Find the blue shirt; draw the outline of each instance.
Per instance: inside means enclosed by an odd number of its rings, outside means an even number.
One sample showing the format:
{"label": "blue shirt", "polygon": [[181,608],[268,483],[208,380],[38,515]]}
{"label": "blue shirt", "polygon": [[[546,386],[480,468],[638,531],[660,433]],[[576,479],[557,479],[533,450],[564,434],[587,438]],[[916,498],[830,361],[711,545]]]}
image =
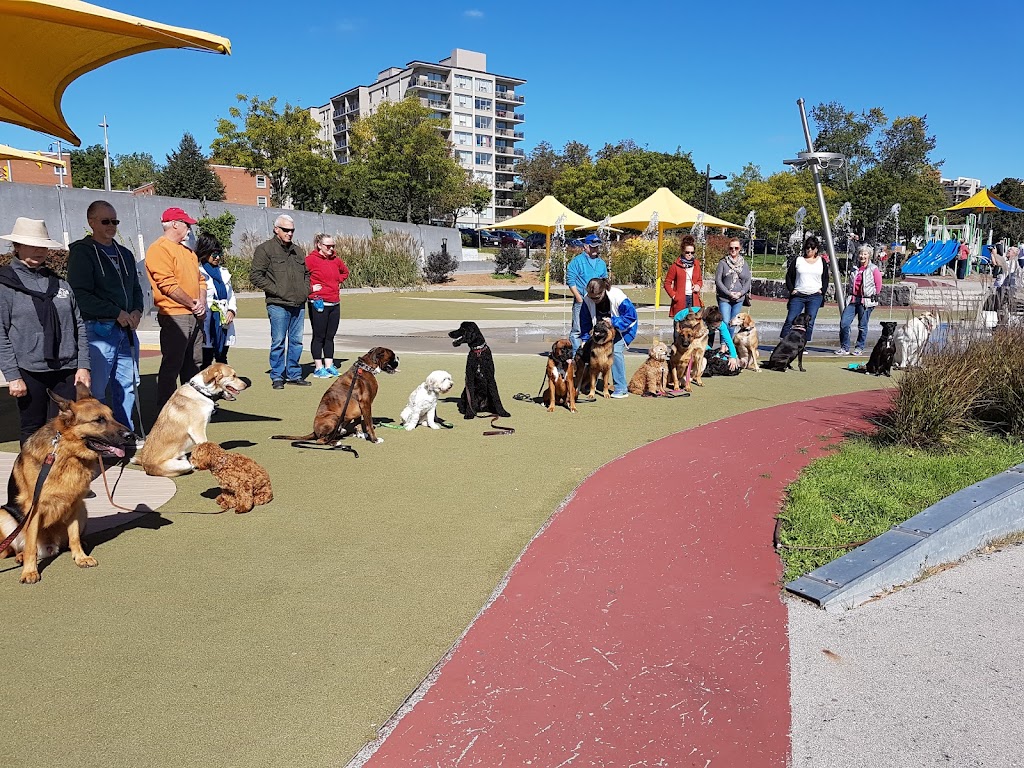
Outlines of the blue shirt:
{"label": "blue shirt", "polygon": [[584,252],[575,257],[569,262],[566,275],[566,283],[570,288],[575,287],[583,297],[586,293],[586,288],[589,281],[595,278],[605,278],[609,276],[606,262],[598,256],[592,259]]}

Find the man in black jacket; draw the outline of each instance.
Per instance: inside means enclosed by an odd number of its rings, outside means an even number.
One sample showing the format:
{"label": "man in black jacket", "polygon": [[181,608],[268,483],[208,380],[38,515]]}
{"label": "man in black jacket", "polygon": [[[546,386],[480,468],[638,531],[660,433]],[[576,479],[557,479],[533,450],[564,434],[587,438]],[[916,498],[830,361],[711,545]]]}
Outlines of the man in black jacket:
{"label": "man in black jacket", "polygon": [[266,293],[267,311],[271,327],[271,345],[269,357],[273,389],[283,389],[285,383],[310,387],[311,383],[302,378],[299,362],[303,347],[302,339],[305,303],[309,294],[310,275],[303,254],[293,242],[294,222],[289,215],[281,215],[275,220],[274,237],[258,246],[252,258],[250,277],[252,284]]}
{"label": "man in black jacket", "polygon": [[87,220],[92,234],[70,245],[67,279],[74,293],[87,331],[92,376],[91,387],[93,396],[110,406],[116,420],[134,430],[133,412],[136,396],[138,361],[138,341],[135,332],[141,320],[143,309],[143,294],[133,253],[114,239],[119,223],[115,209],[106,201],[96,200],[87,208]]}

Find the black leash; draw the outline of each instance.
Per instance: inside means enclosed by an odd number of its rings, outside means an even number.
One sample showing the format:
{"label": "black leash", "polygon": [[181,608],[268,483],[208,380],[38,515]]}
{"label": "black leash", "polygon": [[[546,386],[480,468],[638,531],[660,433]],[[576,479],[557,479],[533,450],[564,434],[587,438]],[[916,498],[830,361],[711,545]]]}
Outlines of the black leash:
{"label": "black leash", "polygon": [[358,453],[351,445],[337,445],[329,444],[341,439],[344,435],[337,432],[342,429],[345,422],[345,415],[349,406],[360,371],[365,370],[369,375],[373,375],[373,370],[359,359],[349,369],[352,373],[351,381],[347,391],[345,402],[341,411],[338,427],[325,443],[304,440],[294,441],[289,444],[293,447],[302,448],[309,448],[319,450],[339,450],[352,453],[356,458],[360,458]]}
{"label": "black leash", "polygon": [[36,481],[32,503],[28,512],[17,525],[13,532],[0,543],[0,552],[4,551],[17,537],[22,530],[30,521],[35,512],[46,479],[56,459],[56,452],[61,436],[57,431],[52,441],[50,453],[46,456],[42,464]]}

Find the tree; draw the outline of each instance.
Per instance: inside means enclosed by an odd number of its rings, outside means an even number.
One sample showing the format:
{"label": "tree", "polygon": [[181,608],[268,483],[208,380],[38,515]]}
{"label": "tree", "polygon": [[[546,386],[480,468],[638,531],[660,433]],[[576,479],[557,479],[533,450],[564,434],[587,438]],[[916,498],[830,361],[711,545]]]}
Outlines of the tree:
{"label": "tree", "polygon": [[592,163],[590,149],[588,145],[575,141],[566,142],[562,152],[561,161],[561,166],[577,166]]}
{"label": "tree", "polygon": [[234,105],[228,109],[231,119],[224,118],[218,119],[216,131],[219,135],[211,144],[214,162],[244,167],[252,173],[267,176],[271,183],[271,201],[274,206],[283,206],[291,194],[289,168],[293,165],[311,166],[315,164],[308,156],[312,154],[326,155],[330,148],[319,137],[319,126],[306,109],[286,104],[283,112],[278,112],[276,96],[263,101],[257,96],[239,94],[235,97],[242,108]]}
{"label": "tree", "polygon": [[936,146],[936,139],[934,135],[929,136],[927,132],[927,116],[919,116],[898,117],[883,133],[877,144],[877,153],[879,165],[889,172],[897,176],[917,175],[938,169],[944,161],[931,162],[929,156]]}
{"label": "tree", "polygon": [[746,193],[747,187],[752,181],[762,181],[763,179],[759,166],[748,163],[744,167],[740,174],[731,176],[726,185],[727,189],[720,197],[720,205],[721,217],[727,220],[735,222],[743,221],[751,208],[745,206]]}
{"label": "tree", "polygon": [[77,188],[105,189],[105,156],[104,147],[98,143],[82,149],[74,149],[70,151],[72,182]]}
{"label": "tree", "polygon": [[878,162],[871,144],[872,136],[888,122],[882,108],[876,108],[857,114],[837,102],[820,103],[813,108],[810,115],[818,130],[814,145],[816,151],[841,153],[846,159],[845,168],[837,170],[822,170],[821,175],[822,181],[836,188],[848,188],[849,181],[857,179],[869,168]]}
{"label": "tree", "polygon": [[112,169],[111,174],[112,188],[131,191],[157,179],[161,170],[150,153],[137,152],[125,155],[116,155],[112,160]]}
{"label": "tree", "polygon": [[852,183],[849,191],[854,217],[854,228],[862,232],[868,240],[890,240],[896,235],[894,223],[889,216],[894,203],[900,203],[899,229],[902,235],[923,234],[926,217],[941,210],[947,204],[937,174],[932,172],[900,177],[880,164],[864,173],[861,177]]}
{"label": "tree", "polygon": [[[992,217],[992,227],[996,239],[1008,238],[1013,243],[1019,243],[1024,241],[1024,213],[996,212]],[[1024,180],[1008,177],[991,187],[990,191],[1005,202],[1018,208],[1024,209]]]}
{"label": "tree", "polygon": [[[800,207],[804,207],[808,213],[804,223],[804,230],[821,230],[821,218],[812,175],[809,170],[798,171],[782,171],[762,180],[752,180],[746,185],[746,189],[741,208],[757,210],[758,229],[766,234],[773,232],[791,233],[796,229],[795,214]],[[823,190],[827,204],[834,204],[838,198],[838,193],[826,186]]]}
{"label": "tree", "polygon": [[292,157],[288,170],[289,192],[292,204],[295,208],[319,213],[332,208],[332,204],[339,199],[342,182],[342,166],[327,156],[307,152],[297,154]]}
{"label": "tree", "polygon": [[548,142],[543,141],[533,148],[527,157],[519,161],[516,165],[516,172],[522,181],[525,206],[532,206],[549,194],[553,194],[555,182],[560,175],[562,163],[561,158]]}
{"label": "tree", "polygon": [[181,197],[200,200],[223,201],[225,193],[223,183],[210,167],[208,161],[193,136],[186,132],[183,136],[176,151],[168,155],[166,165],[158,177],[156,186],[157,194],[174,197]]}
{"label": "tree", "polygon": [[[417,223],[424,223],[467,206],[469,184],[465,171],[451,155],[451,146],[438,129],[447,127],[447,122],[433,117],[430,110],[413,97],[402,101],[382,103],[374,113],[358,119],[350,129],[350,162],[343,168],[352,192],[350,203],[356,215]],[[467,195],[459,199],[460,186]]]}

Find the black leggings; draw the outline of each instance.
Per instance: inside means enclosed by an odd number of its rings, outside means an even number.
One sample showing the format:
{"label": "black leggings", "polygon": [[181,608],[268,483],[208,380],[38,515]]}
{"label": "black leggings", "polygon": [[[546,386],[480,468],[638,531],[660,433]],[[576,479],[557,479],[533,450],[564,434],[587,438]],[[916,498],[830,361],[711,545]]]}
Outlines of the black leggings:
{"label": "black leggings", "polygon": [[322,311],[316,311],[313,305],[309,303],[308,312],[312,328],[311,355],[314,360],[333,359],[334,355],[334,339],[339,327],[340,315],[340,304],[325,305]]}

